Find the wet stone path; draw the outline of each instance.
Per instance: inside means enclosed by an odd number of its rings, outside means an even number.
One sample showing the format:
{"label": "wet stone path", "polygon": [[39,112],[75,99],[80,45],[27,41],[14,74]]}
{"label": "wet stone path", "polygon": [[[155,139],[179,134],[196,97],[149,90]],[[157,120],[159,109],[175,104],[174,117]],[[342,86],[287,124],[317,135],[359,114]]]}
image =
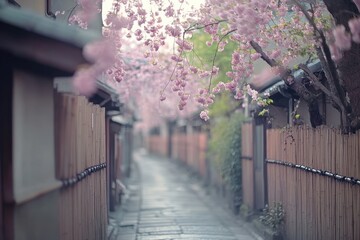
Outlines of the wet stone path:
{"label": "wet stone path", "polygon": [[184,169],[180,167],[168,160],[137,154],[135,158],[137,166],[128,184],[128,194],[127,199],[121,210],[110,214],[109,239],[114,240],[174,240],[178,239],[209,240],[251,240],[255,239],[244,226],[242,221],[235,217],[230,213],[219,206],[215,200],[205,194],[205,193],[197,182],[191,179]]}

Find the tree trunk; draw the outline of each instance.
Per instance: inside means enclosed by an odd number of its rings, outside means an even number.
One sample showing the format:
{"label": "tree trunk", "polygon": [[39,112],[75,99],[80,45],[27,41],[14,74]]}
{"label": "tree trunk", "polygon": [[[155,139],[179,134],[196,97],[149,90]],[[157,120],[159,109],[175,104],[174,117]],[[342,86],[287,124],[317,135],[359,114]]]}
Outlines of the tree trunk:
{"label": "tree trunk", "polygon": [[[350,100],[350,104],[354,118],[360,117],[360,45],[353,42],[352,47],[349,51],[345,51],[343,57],[337,64],[339,75],[343,85],[348,94]],[[355,5],[352,0],[323,0],[332,16],[334,17],[336,24],[342,24],[349,30],[348,21],[355,16],[359,14],[359,11]]]}

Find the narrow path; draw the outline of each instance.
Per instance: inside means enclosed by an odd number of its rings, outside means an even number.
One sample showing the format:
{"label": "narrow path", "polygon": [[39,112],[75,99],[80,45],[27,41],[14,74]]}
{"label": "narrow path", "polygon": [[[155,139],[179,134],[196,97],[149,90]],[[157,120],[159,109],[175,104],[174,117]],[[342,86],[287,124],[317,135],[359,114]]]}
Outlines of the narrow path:
{"label": "narrow path", "polygon": [[190,239],[194,240],[207,239],[212,240],[217,239],[222,240],[250,240],[254,239],[239,220],[223,209],[212,199],[205,194],[201,189],[196,181],[192,180],[186,172],[180,167],[168,160],[151,157],[144,155],[137,155],[136,159],[139,169],[129,186],[130,194],[129,198],[124,207],[121,219],[118,219],[119,224],[117,224],[113,239],[130,240],[141,240]]}

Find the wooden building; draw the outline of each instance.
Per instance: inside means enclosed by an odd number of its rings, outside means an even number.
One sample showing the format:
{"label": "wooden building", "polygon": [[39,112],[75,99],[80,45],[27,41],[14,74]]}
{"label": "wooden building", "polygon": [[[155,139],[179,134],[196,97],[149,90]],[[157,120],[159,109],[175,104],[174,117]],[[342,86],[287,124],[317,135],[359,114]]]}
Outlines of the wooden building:
{"label": "wooden building", "polygon": [[105,109],[92,103],[84,97],[63,93],[57,93],[54,88],[54,77],[70,77],[80,65],[89,64],[82,56],[82,50],[85,44],[99,38],[99,34],[79,29],[24,9],[14,7],[0,1],[0,72],[2,83],[0,90],[1,127],[0,158],[0,239],[105,239],[107,223],[106,170],[107,165],[105,119]]}

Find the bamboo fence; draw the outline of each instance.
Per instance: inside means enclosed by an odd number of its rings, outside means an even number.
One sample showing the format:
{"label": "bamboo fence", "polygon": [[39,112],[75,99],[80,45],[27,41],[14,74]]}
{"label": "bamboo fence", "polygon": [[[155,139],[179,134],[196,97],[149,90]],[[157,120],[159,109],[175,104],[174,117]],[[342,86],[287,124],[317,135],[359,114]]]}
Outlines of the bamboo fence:
{"label": "bamboo fence", "polygon": [[106,172],[103,168],[106,161],[105,144],[105,114],[104,110],[98,106],[89,103],[85,97],[57,93],[55,101],[56,106],[55,111],[56,137],[56,177],[66,183],[60,192],[59,211],[59,219],[60,239],[65,240],[82,240],[86,239],[91,240],[106,239],[107,231],[107,211],[106,188]]}
{"label": "bamboo fence", "polygon": [[168,147],[167,138],[166,136],[158,135],[149,135],[147,143],[149,152],[153,154],[158,155],[163,157],[167,157],[168,155]]}
{"label": "bamboo fence", "polygon": [[175,159],[178,160],[182,161],[183,163],[187,165],[188,147],[187,135],[184,133],[175,133],[172,137],[172,144],[173,146],[176,145],[176,148],[174,149],[173,150],[176,157]]}
{"label": "bamboo fence", "polygon": [[[191,134],[179,133],[174,133],[171,137],[171,143],[172,149],[171,158],[182,162],[203,177],[206,177],[207,171],[206,153],[207,147],[207,137],[206,133],[201,133],[195,132]],[[156,135],[150,135],[147,141],[148,143],[148,149],[150,153],[164,157],[168,157],[168,139],[166,136]]]}
{"label": "bamboo fence", "polygon": [[252,127],[252,123],[244,123],[242,126],[242,142],[241,140],[242,148],[242,174],[243,196],[243,200],[244,204],[248,206],[249,208],[253,208],[254,204],[254,190],[253,167],[253,150]]}
{"label": "bamboo fence", "polygon": [[[279,202],[283,203],[285,214],[285,229],[286,239],[351,239],[360,239],[360,185],[350,183],[326,176],[297,168],[267,163],[268,183],[268,195],[269,203]],[[347,135],[343,135],[339,131],[325,127],[315,129],[304,127],[295,127],[286,130],[276,129],[267,130],[267,159],[279,160],[326,171],[349,177],[360,178],[360,133]]]}

